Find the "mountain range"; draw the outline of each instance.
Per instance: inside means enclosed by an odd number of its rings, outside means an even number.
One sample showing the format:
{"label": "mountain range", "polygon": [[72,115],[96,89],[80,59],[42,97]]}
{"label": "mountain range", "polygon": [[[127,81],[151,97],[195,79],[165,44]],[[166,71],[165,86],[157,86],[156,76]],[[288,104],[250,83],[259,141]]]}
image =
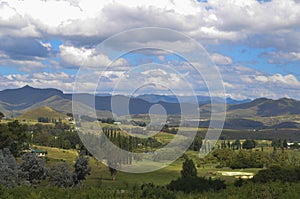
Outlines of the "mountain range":
{"label": "mountain range", "polygon": [[[62,113],[68,113],[72,112],[72,94],[67,94],[57,89],[45,89],[35,88],[28,86],[15,89],[7,89],[0,92],[0,111],[9,116],[12,114],[19,115],[29,110],[40,107],[46,106]],[[180,105],[192,110],[196,106],[192,104],[189,96],[183,97],[183,104],[179,104],[176,96],[157,95],[153,94],[142,95],[130,98],[130,97],[122,95],[115,95],[113,96],[107,94],[103,95],[95,95],[95,106],[98,116],[101,117],[109,116],[112,110],[111,105],[111,101],[120,102],[121,106],[116,109],[118,110],[117,115],[125,115],[129,113],[122,107],[124,101],[129,103],[130,114],[143,114],[147,113],[152,105],[159,104],[164,107],[168,114],[176,114],[180,113]],[[233,118],[260,117],[266,117],[284,115],[293,115],[300,114],[300,101],[293,99],[283,98],[275,100],[264,98],[259,98],[251,101],[247,99],[241,101],[228,98],[227,100],[227,116]],[[199,103],[197,106],[202,114],[202,112],[209,114],[210,104],[210,98],[205,96],[197,96]],[[80,103],[80,107],[87,110],[89,106],[84,99],[91,96],[88,94],[81,94],[83,99]]]}

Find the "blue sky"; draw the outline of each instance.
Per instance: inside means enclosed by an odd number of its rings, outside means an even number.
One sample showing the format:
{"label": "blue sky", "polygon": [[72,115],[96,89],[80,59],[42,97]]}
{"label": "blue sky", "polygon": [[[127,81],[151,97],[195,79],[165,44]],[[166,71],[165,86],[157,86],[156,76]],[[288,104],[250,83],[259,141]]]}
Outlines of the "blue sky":
{"label": "blue sky", "polygon": [[[274,1],[240,0],[227,1],[217,0],[212,1],[180,0],[153,1],[141,0],[117,1],[92,1],[72,0],[56,1],[52,0],[35,2],[11,0],[12,1],[0,0],[0,89],[15,88],[30,85],[34,87],[45,88],[53,87],[68,92],[72,92],[78,69],[86,67],[96,71],[93,76],[86,76],[86,90],[90,89],[89,85],[98,81],[100,72],[105,80],[99,92],[110,92],[114,90],[114,86],[134,68],[140,65],[155,63],[169,66],[175,70],[178,74],[159,69],[144,71],[134,80],[124,82],[123,88],[126,95],[126,88],[142,86],[144,84],[156,84],[156,91],[163,88],[158,84],[164,84],[180,91],[182,95],[188,95],[192,93],[185,93],[180,78],[184,78],[200,94],[208,95],[202,80],[193,73],[185,60],[171,53],[170,51],[186,53],[190,47],[182,40],[166,35],[153,35],[150,40],[146,40],[150,35],[132,35],[129,42],[120,41],[113,47],[121,50],[125,48],[143,48],[144,44],[159,43],[169,51],[149,50],[129,53],[115,61],[111,54],[103,51],[96,46],[112,36],[134,28],[155,27],[165,28],[179,32],[193,39],[204,47],[221,74],[227,97],[239,99],[263,97],[267,97],[275,99],[285,97],[300,99],[300,31],[300,2],[296,0]],[[104,68],[113,61],[112,67]],[[121,94],[123,89],[118,89]]]}

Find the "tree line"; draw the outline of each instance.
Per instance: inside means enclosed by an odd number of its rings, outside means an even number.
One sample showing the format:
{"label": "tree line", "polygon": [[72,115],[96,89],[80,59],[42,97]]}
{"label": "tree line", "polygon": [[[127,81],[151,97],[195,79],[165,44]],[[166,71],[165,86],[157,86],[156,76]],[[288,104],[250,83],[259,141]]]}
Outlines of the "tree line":
{"label": "tree line", "polygon": [[57,186],[62,188],[66,188],[76,186],[81,184],[91,172],[91,168],[89,165],[89,158],[81,153],[76,160],[74,166],[73,173],[70,169],[68,164],[63,162],[54,164],[48,168],[45,167],[45,163],[46,159],[39,157],[33,153],[27,153],[23,154],[22,158],[22,162],[18,164],[15,158],[7,147],[3,149],[0,149],[0,185],[8,187],[12,187],[24,185],[27,186],[38,186],[42,180],[48,180],[53,186]]}

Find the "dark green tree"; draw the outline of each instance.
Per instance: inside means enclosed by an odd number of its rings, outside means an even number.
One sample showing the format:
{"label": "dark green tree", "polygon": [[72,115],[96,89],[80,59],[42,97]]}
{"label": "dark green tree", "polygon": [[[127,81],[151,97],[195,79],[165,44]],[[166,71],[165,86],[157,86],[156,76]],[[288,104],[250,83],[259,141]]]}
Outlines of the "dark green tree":
{"label": "dark green tree", "polygon": [[185,158],[185,162],[184,160],[182,167],[181,176],[182,178],[191,177],[196,177],[197,175],[197,170],[194,163],[192,159]]}
{"label": "dark green tree", "polygon": [[42,180],[46,178],[46,173],[47,171],[44,165],[45,165],[45,160],[42,158],[36,156],[36,154],[30,153],[25,153],[22,157],[23,162],[22,163],[20,167],[22,173],[22,177],[31,184],[36,185]]}
{"label": "dark green tree", "polygon": [[241,144],[240,140],[235,140],[235,141],[232,145],[233,149],[237,149],[235,150],[241,149]]}
{"label": "dark green tree", "polygon": [[168,185],[167,186],[168,189],[175,191],[181,191],[185,193],[189,193],[202,192],[210,190],[219,191],[217,190],[225,189],[226,187],[226,185],[224,181],[219,179],[212,180],[211,178],[207,179],[206,179],[203,177],[188,177],[184,178],[179,178],[176,180],[170,181],[172,182]]}
{"label": "dark green tree", "polygon": [[14,156],[19,156],[24,148],[25,146],[24,144],[28,139],[26,135],[27,126],[21,124],[16,120],[17,121],[10,122],[7,124],[0,124],[0,147],[1,149],[6,148],[8,148]]}
{"label": "dark green tree", "polygon": [[0,122],[1,120],[2,119],[6,116],[1,112],[0,113]]}
{"label": "dark green tree", "polygon": [[90,175],[91,171],[91,167],[89,165],[89,158],[83,155],[80,155],[77,159],[74,165],[75,171],[74,169],[73,178],[74,184],[76,185],[85,180],[86,180],[87,175]]}
{"label": "dark green tree", "polygon": [[12,154],[10,153],[9,149],[5,148],[6,149],[0,149],[0,185],[3,185],[8,187],[12,187],[18,184],[19,183],[18,174],[18,166],[16,161]]}
{"label": "dark green tree", "polygon": [[198,131],[195,137],[194,138],[194,139],[190,147],[190,149],[195,151],[199,151],[202,146],[202,141],[203,139],[199,131]]}
{"label": "dark green tree", "polygon": [[255,140],[251,140],[247,139],[244,143],[243,141],[242,148],[245,149],[251,149],[255,148],[256,145]]}
{"label": "dark green tree", "polygon": [[73,186],[74,182],[73,181],[72,173],[69,169],[69,167],[67,163],[59,163],[50,167],[49,172],[48,170],[49,181],[53,184],[51,185],[57,186],[63,188],[67,188]]}

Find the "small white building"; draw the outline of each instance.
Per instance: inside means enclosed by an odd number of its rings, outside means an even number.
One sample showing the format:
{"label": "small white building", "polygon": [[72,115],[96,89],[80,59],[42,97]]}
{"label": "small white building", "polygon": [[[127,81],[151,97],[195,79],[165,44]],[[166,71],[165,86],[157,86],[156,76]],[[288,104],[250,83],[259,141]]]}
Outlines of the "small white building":
{"label": "small white building", "polygon": [[295,143],[299,143],[298,144],[300,147],[300,143],[296,142],[287,142],[287,145],[289,149],[292,145],[293,147]]}
{"label": "small white building", "polygon": [[47,152],[47,151],[39,149],[31,149],[31,153],[33,153],[37,155],[39,157],[45,157]]}

